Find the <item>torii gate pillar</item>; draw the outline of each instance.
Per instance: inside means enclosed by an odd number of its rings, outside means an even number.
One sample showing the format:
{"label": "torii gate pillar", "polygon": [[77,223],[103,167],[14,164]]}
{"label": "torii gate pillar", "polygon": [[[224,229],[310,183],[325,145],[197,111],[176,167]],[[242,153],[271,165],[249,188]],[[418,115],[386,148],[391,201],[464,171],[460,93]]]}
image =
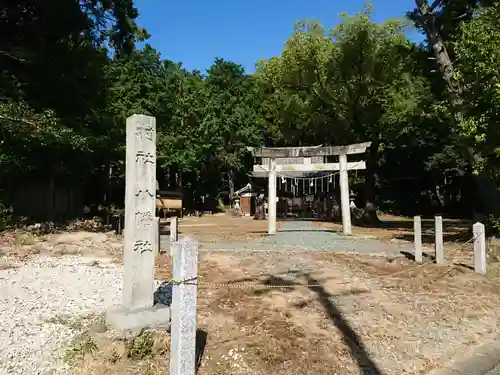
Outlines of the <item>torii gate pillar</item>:
{"label": "torii gate pillar", "polygon": [[352,227],[351,222],[349,190],[348,174],[347,153],[339,153],[339,166],[340,172],[339,179],[340,185],[341,205],[341,209],[343,229],[343,235],[352,235]]}
{"label": "torii gate pillar", "polygon": [[276,200],[277,196],[276,187],[276,158],[269,158],[269,163],[268,186],[268,234],[276,234]]}

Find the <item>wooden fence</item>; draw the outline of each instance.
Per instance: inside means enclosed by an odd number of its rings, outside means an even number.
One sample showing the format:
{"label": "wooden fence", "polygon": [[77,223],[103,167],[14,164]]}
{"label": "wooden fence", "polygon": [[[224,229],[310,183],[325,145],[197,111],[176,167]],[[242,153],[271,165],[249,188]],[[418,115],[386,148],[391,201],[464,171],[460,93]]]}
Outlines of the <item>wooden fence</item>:
{"label": "wooden fence", "polygon": [[79,216],[83,213],[83,187],[80,187],[65,183],[58,183],[54,181],[45,182],[36,182],[20,184],[11,194],[12,196],[11,202],[13,207],[13,214],[17,216],[25,216],[31,219],[41,221],[51,220],[56,221],[64,220],[72,217]]}

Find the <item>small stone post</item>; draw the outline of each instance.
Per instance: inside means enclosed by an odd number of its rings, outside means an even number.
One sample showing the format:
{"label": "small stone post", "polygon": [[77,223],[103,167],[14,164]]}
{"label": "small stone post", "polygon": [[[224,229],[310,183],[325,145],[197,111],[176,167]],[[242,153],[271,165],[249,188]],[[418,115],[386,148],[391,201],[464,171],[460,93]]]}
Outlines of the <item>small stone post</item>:
{"label": "small stone post", "polygon": [[415,261],[418,263],[423,263],[422,245],[421,220],[421,216],[414,216],[414,233]]}
{"label": "small stone post", "polygon": [[486,262],[486,243],[485,228],[484,224],[478,222],[473,225],[474,251],[474,268],[475,272],[485,275],[487,271]]}
{"label": "small stone post", "polygon": [[170,375],[194,375],[196,370],[196,322],[197,286],[198,248],[199,244],[195,241],[186,237],[172,245],[173,261],[173,285],[171,315],[172,313],[171,328]]}
{"label": "small stone post", "polygon": [[171,245],[174,243],[178,241],[178,221],[176,216],[170,218],[170,243]]}
{"label": "small stone post", "polygon": [[440,264],[444,263],[444,257],[443,236],[443,228],[442,217],[440,216],[435,216],[435,254],[436,264]]}

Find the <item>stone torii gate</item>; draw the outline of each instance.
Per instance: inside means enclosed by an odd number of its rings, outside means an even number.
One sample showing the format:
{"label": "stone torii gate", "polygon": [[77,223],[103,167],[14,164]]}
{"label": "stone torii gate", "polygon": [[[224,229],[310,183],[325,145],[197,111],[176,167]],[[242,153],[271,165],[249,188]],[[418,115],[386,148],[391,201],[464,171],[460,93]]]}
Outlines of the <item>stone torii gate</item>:
{"label": "stone torii gate", "polygon": [[[268,176],[268,234],[276,234],[276,184],[277,172],[299,172],[340,171],[340,179],[341,206],[343,229],[343,233],[348,236],[352,231],[350,209],[348,175],[348,170],[355,170],[366,169],[366,164],[364,161],[356,162],[347,162],[347,155],[360,154],[365,153],[367,148],[371,146],[371,142],[366,142],[362,143],[343,146],[311,147],[266,147],[258,148],[248,147],[247,149],[252,153],[255,158],[269,158],[269,165],[254,164],[254,172],[266,172]],[[339,159],[339,163],[317,163],[291,164],[277,165],[276,159],[281,158],[304,158],[333,156],[338,155]]]}

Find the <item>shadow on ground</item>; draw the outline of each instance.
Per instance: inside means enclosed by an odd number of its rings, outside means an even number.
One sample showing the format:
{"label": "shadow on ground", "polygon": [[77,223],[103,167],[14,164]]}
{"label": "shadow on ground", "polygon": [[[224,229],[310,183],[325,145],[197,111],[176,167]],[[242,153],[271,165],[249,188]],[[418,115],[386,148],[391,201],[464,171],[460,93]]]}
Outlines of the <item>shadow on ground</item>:
{"label": "shadow on ground", "polygon": [[[371,358],[362,341],[362,340],[345,319],[341,311],[331,300],[336,297],[361,294],[371,292],[367,289],[357,289],[336,295],[331,294],[322,286],[321,281],[313,277],[310,273],[297,271],[289,271],[286,275],[292,275],[296,279],[292,281],[273,275],[267,275],[262,284],[272,286],[282,286],[291,292],[296,288],[306,286],[310,290],[315,293],[317,298],[331,322],[341,333],[344,341],[348,346],[352,356],[356,362],[361,374],[366,375],[382,375],[382,371],[378,366]],[[260,281],[254,278],[246,278],[234,281],[231,283],[254,282]],[[272,289],[258,289],[253,293],[258,296],[269,293]],[[294,306],[299,309],[305,307],[298,304]],[[302,279],[306,284],[300,282]]]}
{"label": "shadow on ground", "polygon": [[[401,251],[400,253],[406,258],[409,260],[414,261],[415,261],[415,255],[416,254],[405,251]],[[423,258],[425,258],[430,261],[435,261],[436,259],[434,255],[430,254],[427,252],[423,252],[422,255]]]}
{"label": "shadow on ground", "polygon": [[[427,252],[423,252],[421,256],[427,260],[425,261],[430,261],[435,262],[437,258],[433,255]],[[452,263],[456,266],[470,270],[474,271],[474,267],[470,265],[461,262],[459,263]],[[401,251],[401,253],[404,257],[408,259],[408,260],[415,261],[415,255],[412,253],[404,251]]]}
{"label": "shadow on ground", "polygon": [[[341,236],[343,232],[339,231],[331,230],[323,228],[307,228],[305,229],[278,229],[277,232],[282,233],[295,233],[293,232],[308,233],[321,232],[332,233],[337,234]],[[265,236],[269,234],[266,232],[252,232],[255,233],[261,233]]]}
{"label": "shadow on ground", "polygon": [[196,360],[196,373],[198,373],[203,357],[205,350],[207,344],[208,334],[205,330],[197,329],[196,334],[196,348],[195,346],[196,352],[195,356]]}
{"label": "shadow on ground", "polygon": [[[471,231],[467,230],[463,230],[458,232],[452,233],[443,233],[443,242],[464,242],[470,239],[472,235]],[[422,243],[427,244],[431,244],[435,243],[435,237],[434,233],[429,233],[425,234],[422,234]],[[396,236],[397,239],[412,242],[414,241],[414,233],[403,234]]]}
{"label": "shadow on ground", "polygon": [[[414,223],[412,218],[406,219],[380,221],[368,224],[364,223],[353,223],[354,228],[381,229],[400,231],[405,232],[393,237],[397,239],[412,242],[414,239],[413,227],[414,229]],[[446,242],[465,241],[469,239],[472,234],[471,230],[472,228],[471,223],[466,220],[451,220],[443,219],[443,240]],[[434,243],[434,218],[422,219],[422,243]],[[341,225],[342,221],[335,221],[322,218],[291,218],[283,219],[277,221],[282,222],[285,228],[291,223],[296,222],[314,222],[333,223]],[[311,231],[316,230],[320,230],[338,234],[341,234],[341,230],[331,230],[320,227],[317,229],[310,229]],[[306,230],[284,229],[279,232],[308,231]]]}
{"label": "shadow on ground", "polygon": [[163,281],[154,292],[154,304],[162,304],[168,306],[170,306],[172,302],[172,285],[171,283],[167,281]]}

